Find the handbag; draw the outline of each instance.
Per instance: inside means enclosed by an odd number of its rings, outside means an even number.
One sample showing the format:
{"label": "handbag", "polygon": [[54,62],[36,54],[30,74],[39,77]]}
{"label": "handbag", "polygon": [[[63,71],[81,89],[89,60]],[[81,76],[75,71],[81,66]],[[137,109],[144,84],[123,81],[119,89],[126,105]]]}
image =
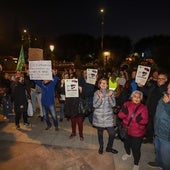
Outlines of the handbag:
{"label": "handbag", "polygon": [[127,137],[128,133],[128,129],[133,117],[134,117],[134,116],[140,105],[138,105],[135,109],[133,113],[132,113],[130,118],[126,127],[122,125],[124,124],[123,123],[122,121],[119,127],[118,133],[121,140],[125,140]]}
{"label": "handbag", "polygon": [[28,100],[28,106],[27,111],[27,115],[31,117],[33,116],[33,108],[31,100]]}
{"label": "handbag", "polygon": [[86,117],[90,114],[90,107],[88,101],[85,99],[79,98],[79,102],[78,109],[79,114],[80,114]]}

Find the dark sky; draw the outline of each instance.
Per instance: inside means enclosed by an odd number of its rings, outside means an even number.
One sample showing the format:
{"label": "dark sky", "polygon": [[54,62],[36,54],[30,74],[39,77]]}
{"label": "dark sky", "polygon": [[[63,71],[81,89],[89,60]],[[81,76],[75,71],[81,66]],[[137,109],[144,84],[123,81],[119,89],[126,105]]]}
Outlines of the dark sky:
{"label": "dark sky", "polygon": [[163,34],[163,35],[170,34],[170,12],[168,0],[167,1],[161,0],[95,0],[72,0],[40,1],[24,1],[18,2],[20,1],[3,4],[4,2],[0,4],[0,36],[7,35],[13,33],[18,29],[19,30],[26,28],[30,30],[30,32],[36,33],[39,35],[52,35],[56,36],[68,33],[80,33],[89,34],[93,36],[101,36],[101,16],[99,12],[100,8],[104,8],[105,10],[104,21],[105,19],[104,32],[105,35],[115,35],[128,36],[135,41],[139,39],[144,37]]}

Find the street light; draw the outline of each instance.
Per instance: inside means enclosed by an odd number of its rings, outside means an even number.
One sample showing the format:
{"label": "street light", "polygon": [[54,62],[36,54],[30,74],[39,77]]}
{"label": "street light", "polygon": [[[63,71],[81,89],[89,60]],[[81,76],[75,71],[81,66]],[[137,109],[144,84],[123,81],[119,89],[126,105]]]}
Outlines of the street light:
{"label": "street light", "polygon": [[100,9],[101,19],[101,49],[103,52],[103,46],[104,42],[103,44],[104,32],[104,9],[102,8]]}
{"label": "street light", "polygon": [[51,44],[50,46],[49,44],[49,46],[51,53],[51,57],[52,65],[55,66],[56,65],[55,60],[55,58],[53,57],[55,57],[53,52],[55,47],[55,46]]}
{"label": "street light", "polygon": [[31,38],[29,33],[27,29],[24,29],[22,35],[21,40],[23,41],[28,40],[28,46],[30,49],[31,42]]}

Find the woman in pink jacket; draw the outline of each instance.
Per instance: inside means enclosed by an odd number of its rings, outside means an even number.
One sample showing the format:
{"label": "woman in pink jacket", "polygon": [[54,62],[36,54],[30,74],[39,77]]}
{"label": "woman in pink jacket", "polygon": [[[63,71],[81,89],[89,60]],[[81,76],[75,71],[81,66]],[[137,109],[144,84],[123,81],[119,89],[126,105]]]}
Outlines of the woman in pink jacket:
{"label": "woman in pink jacket", "polygon": [[141,146],[143,138],[146,132],[146,126],[148,122],[148,111],[146,106],[141,103],[141,102],[143,98],[143,93],[137,90],[136,90],[132,92],[131,96],[131,100],[124,103],[121,110],[119,111],[118,116],[121,120],[122,118],[123,126],[127,126],[129,120],[134,111],[136,112],[132,118],[132,119],[128,128],[128,133],[127,137],[124,141],[124,146],[126,153],[122,157],[123,160],[127,160],[130,156],[131,158],[131,152],[132,152],[134,159],[134,165],[133,170],[138,170],[139,168],[139,162],[141,155]]}

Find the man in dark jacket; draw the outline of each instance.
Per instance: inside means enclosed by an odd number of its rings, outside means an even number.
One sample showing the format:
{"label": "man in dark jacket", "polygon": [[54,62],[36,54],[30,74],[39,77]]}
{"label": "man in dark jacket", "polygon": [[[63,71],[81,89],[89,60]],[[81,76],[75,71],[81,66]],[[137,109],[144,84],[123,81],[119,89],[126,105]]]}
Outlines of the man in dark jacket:
{"label": "man in dark jacket", "polygon": [[141,88],[140,90],[144,92],[145,95],[147,95],[146,106],[148,107],[149,117],[149,123],[148,123],[146,135],[144,140],[143,143],[153,143],[154,131],[154,122],[153,122],[156,111],[156,109],[158,102],[162,96],[163,94],[167,89],[167,85],[168,77],[166,73],[159,73],[157,81],[157,84],[150,88],[149,90],[145,88]]}

